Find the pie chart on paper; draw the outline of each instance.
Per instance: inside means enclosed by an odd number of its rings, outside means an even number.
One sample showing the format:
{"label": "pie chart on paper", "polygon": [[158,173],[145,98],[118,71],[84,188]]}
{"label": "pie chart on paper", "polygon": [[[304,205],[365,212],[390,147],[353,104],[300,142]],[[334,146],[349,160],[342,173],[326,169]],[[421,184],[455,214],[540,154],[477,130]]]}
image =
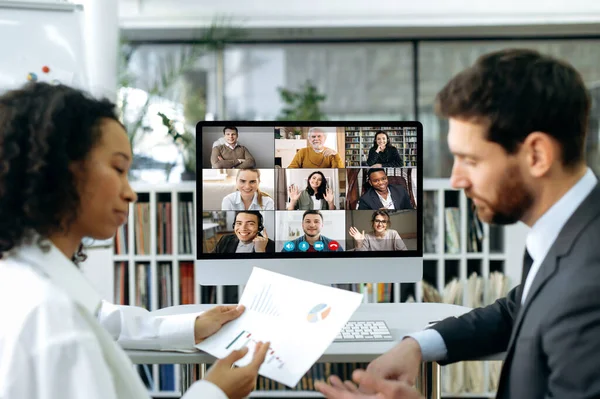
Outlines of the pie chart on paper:
{"label": "pie chart on paper", "polygon": [[307,316],[307,318],[308,322],[313,323],[323,320],[329,315],[331,311],[331,307],[326,304],[318,304],[310,310]]}

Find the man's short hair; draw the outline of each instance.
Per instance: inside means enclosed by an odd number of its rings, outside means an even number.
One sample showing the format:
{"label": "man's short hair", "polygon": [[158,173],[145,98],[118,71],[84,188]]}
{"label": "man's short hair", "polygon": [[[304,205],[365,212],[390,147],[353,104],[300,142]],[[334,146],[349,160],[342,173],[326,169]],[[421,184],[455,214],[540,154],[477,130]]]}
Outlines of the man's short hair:
{"label": "man's short hair", "polygon": [[322,213],[318,210],[306,210],[303,214],[302,221],[304,221],[306,215],[318,215],[320,216],[322,221],[323,221],[323,217]]}
{"label": "man's short hair", "polygon": [[568,63],[529,49],[505,49],[483,55],[477,59],[474,65],[454,76],[436,96],[435,105],[436,113],[442,117],[483,123],[488,126],[487,140],[500,144],[509,154],[514,154],[529,133],[537,131],[550,135],[560,143],[562,150],[562,161],[565,166],[572,166],[584,160],[584,147],[590,109],[590,99],[581,75]]}
{"label": "man's short hair", "polygon": [[239,136],[239,133],[237,127],[233,126],[226,126],[223,128],[223,132],[225,135],[226,130],[234,130]]}
{"label": "man's short hair", "polygon": [[262,225],[262,220],[263,216],[262,215],[259,211],[241,210],[242,211],[238,211],[235,213],[234,224],[237,222],[237,218],[239,214],[250,214],[256,216],[258,225]]}
{"label": "man's short hair", "polygon": [[385,172],[383,173],[387,175],[385,169],[381,168],[370,168],[367,172],[367,177],[370,181],[370,178],[371,174],[378,172]]}

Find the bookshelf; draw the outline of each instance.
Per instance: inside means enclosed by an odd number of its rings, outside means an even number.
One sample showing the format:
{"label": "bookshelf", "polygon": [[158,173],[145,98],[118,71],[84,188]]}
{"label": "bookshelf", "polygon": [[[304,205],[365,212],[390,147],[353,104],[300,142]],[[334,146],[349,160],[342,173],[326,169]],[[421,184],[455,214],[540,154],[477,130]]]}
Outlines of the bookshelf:
{"label": "bookshelf", "polygon": [[[236,303],[244,286],[201,286],[195,282],[194,265],[196,246],[195,181],[175,184],[133,184],[133,188],[138,194],[138,203],[131,206],[128,223],[117,232],[110,254],[112,272],[105,276],[110,280],[110,298],[116,303],[143,306],[152,311],[167,306],[191,303]],[[453,279],[465,284],[474,271],[482,278],[484,298],[491,289],[490,277],[497,271],[507,276],[512,288],[520,277],[520,268],[527,229],[523,226],[493,227],[478,224],[469,209],[470,203],[462,191],[452,190],[447,179],[424,179],[423,211],[424,219],[424,282],[441,293]],[[284,389],[278,384],[261,377],[251,397],[289,397],[300,398],[323,397],[319,393],[309,390],[314,380],[332,372],[342,376],[358,365],[337,364],[317,365],[307,373],[296,390]],[[382,302],[431,301],[424,289],[425,284],[382,282],[378,284],[339,284],[339,288],[367,293],[364,302]],[[152,397],[179,397],[180,366],[142,365],[137,367]],[[498,366],[488,362],[482,362],[480,371],[484,377],[483,389],[474,393],[460,387],[444,392],[443,398],[482,398],[495,397],[490,385],[490,369]],[[106,262],[90,253],[88,269],[105,268]],[[455,374],[458,368],[466,369],[467,362],[442,368],[442,377]],[[469,307],[472,302],[467,289],[462,289],[458,303]],[[467,379],[468,371],[463,373],[463,380]]]}
{"label": "bookshelf", "polygon": [[416,128],[408,127],[401,129],[397,129],[390,127],[345,127],[345,143],[346,167],[355,167],[368,166],[366,162],[368,157],[369,151],[373,144],[375,135],[377,131],[381,130],[387,133],[391,142],[399,152],[400,156],[404,162],[404,167],[416,167],[417,157],[417,133]]}

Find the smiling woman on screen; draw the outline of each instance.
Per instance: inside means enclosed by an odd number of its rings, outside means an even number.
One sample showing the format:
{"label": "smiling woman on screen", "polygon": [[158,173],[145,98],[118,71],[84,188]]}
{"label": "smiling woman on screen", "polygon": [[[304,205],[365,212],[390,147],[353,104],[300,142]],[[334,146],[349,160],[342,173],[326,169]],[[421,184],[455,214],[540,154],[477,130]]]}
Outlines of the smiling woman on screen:
{"label": "smiling woman on screen", "polygon": [[237,174],[236,181],[236,191],[224,197],[222,201],[222,210],[274,210],[274,200],[266,193],[261,191],[259,187],[260,181],[260,173],[258,169],[240,169]]}

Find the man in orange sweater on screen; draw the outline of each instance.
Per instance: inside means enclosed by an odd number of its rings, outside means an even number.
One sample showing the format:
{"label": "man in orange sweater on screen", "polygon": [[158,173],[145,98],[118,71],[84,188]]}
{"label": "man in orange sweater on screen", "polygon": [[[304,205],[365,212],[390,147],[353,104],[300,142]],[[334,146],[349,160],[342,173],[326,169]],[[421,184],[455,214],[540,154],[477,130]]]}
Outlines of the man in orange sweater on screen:
{"label": "man in orange sweater on screen", "polygon": [[307,147],[299,150],[290,164],[287,168],[344,168],[343,162],[341,160],[340,156],[336,150],[324,146],[327,137],[327,133],[320,129],[315,127],[310,129],[308,133]]}

